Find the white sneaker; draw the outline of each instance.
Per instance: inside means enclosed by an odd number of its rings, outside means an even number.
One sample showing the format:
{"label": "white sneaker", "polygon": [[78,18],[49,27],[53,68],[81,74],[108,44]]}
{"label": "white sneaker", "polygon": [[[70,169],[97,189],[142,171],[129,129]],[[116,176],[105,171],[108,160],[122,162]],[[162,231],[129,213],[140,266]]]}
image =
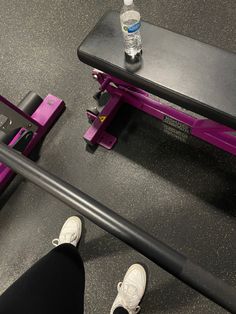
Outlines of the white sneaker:
{"label": "white sneaker", "polygon": [[140,308],[139,304],[144,294],[146,286],[146,274],[145,270],[142,266],[138,264],[133,264],[128,270],[122,282],[117,285],[118,294],[112,306],[110,314],[114,314],[113,313],[117,307],[122,307],[127,310],[129,314],[135,314],[139,312],[141,308]]}
{"label": "white sneaker", "polygon": [[76,247],[80,239],[82,230],[82,223],[79,217],[75,216],[72,216],[67,219],[62,228],[58,239],[54,239],[52,242],[53,245],[56,246],[66,243],[69,243],[75,246]]}

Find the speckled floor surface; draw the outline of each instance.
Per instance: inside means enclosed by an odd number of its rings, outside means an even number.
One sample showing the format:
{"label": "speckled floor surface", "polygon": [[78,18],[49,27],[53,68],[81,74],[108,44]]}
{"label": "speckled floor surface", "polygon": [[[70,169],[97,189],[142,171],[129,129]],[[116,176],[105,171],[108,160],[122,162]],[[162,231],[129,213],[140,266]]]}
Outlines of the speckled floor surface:
{"label": "speckled floor surface", "polygon": [[[236,287],[236,222],[236,180],[235,158],[194,139],[184,141],[174,137],[154,119],[135,111],[131,111],[129,122],[121,134],[118,144],[112,152],[99,148],[93,155],[86,151],[82,135],[88,126],[85,114],[86,108],[93,104],[92,94],[97,91],[97,86],[91,77],[91,69],[77,60],[76,48],[106,10],[120,8],[122,1],[114,0],[0,0],[0,93],[15,103],[20,100],[28,90],[33,90],[44,96],[50,92],[64,99],[67,105],[67,110],[46,139],[39,164],[70,182],[189,257]],[[86,313],[108,313],[116,293],[116,285],[130,264],[137,262],[145,263],[149,271],[148,288],[142,304],[143,313],[227,313],[222,309],[198,294],[90,222],[84,221],[85,230],[80,248],[85,263],[87,280],[85,297]],[[51,239],[57,236],[63,222],[73,211],[30,183],[22,181],[11,196],[11,188],[0,200],[0,293],[36,261],[51,249]],[[147,1],[137,0],[144,19],[159,25],[214,45],[236,52],[236,22],[235,18],[236,0],[151,0]]]}

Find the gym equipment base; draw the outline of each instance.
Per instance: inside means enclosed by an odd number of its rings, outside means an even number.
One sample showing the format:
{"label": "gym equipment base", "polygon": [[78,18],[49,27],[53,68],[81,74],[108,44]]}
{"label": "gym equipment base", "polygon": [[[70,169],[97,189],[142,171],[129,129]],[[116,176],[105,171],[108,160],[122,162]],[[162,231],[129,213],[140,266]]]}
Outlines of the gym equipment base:
{"label": "gym equipment base", "polygon": [[[11,147],[13,147],[20,152],[27,156],[31,153],[46,135],[57,119],[63,111],[65,107],[64,101],[50,94],[41,101],[39,96],[34,93],[30,92],[19,105],[19,107],[14,105],[0,95],[0,117],[4,118],[3,124],[0,123],[1,139]],[[2,192],[14,177],[14,172],[4,164],[0,162],[0,192]],[[19,109],[23,106],[23,110]]]}
{"label": "gym equipment base", "polygon": [[117,138],[107,132],[106,130],[112,122],[118,110],[122,104],[128,104],[156,118],[177,129],[196,137],[225,151],[234,155],[236,155],[236,130],[209,119],[203,118],[198,118],[194,117],[189,114],[177,109],[172,106],[166,105],[152,99],[148,93],[142,90],[98,70],[93,70],[93,76],[100,84],[100,93],[107,91],[111,97],[100,113],[97,115],[90,111],[87,111],[87,116],[92,125],[87,131],[84,136],[85,141],[90,145],[100,145],[107,149],[111,149],[117,141]]}

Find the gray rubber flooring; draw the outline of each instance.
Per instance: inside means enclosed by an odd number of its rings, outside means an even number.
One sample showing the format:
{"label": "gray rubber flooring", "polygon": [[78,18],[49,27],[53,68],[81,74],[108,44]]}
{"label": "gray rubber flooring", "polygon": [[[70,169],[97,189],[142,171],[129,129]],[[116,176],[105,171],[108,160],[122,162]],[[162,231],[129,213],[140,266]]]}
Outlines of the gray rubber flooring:
{"label": "gray rubber flooring", "polygon": [[[107,9],[120,9],[121,1],[115,0],[0,0],[0,93],[16,104],[28,90],[33,90],[44,96],[50,92],[66,100],[67,109],[49,135],[44,143],[39,165],[68,181],[184,254],[236,287],[236,225],[235,221],[236,211],[235,158],[195,139],[178,138],[154,119],[136,111],[131,111],[129,121],[124,127],[116,147],[111,151],[100,148],[93,154],[86,151],[82,136],[88,125],[84,110],[95,103],[91,95],[97,91],[97,84],[91,79],[91,69],[77,60],[76,48]],[[142,262],[148,269],[148,287],[142,305],[143,313],[226,313],[222,309],[177,280],[122,243],[88,221],[84,221],[84,233],[80,249],[85,262],[87,280],[85,297],[86,313],[108,313],[116,293],[116,285],[130,265],[135,262]],[[4,291],[7,287],[37,260],[51,249],[51,240],[58,235],[62,222],[75,212],[30,183],[18,179],[1,198],[0,225],[0,292]],[[220,47],[236,52],[236,0],[151,0],[147,1],[137,0],[144,19],[156,24]]]}

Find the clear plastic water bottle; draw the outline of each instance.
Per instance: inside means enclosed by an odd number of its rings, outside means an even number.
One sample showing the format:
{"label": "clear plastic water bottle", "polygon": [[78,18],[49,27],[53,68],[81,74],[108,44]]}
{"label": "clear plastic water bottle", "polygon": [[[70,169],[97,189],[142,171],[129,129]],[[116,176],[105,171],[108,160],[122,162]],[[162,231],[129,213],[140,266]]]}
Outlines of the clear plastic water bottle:
{"label": "clear plastic water bottle", "polygon": [[132,58],[134,58],[141,53],[142,49],[142,41],[140,32],[141,22],[141,17],[139,11],[136,7],[133,2],[133,0],[124,0],[124,5],[121,11],[120,18],[122,30],[123,31],[124,41],[125,53]]}

